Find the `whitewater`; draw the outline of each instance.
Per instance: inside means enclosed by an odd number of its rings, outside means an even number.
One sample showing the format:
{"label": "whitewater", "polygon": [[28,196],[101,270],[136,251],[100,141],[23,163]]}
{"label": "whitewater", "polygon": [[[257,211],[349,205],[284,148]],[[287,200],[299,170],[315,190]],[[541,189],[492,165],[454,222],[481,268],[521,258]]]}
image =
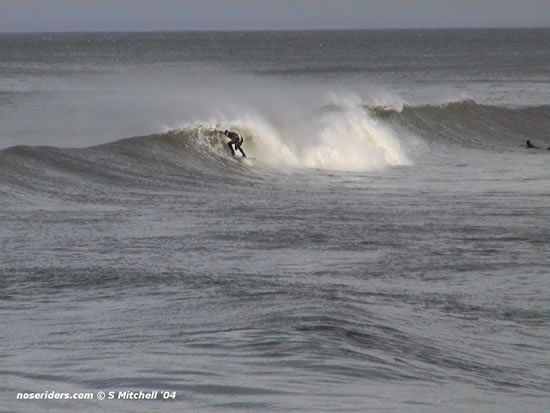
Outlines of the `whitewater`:
{"label": "whitewater", "polygon": [[[0,37],[0,280],[0,410],[13,412],[70,411],[268,411],[545,412],[549,410],[550,286],[550,84],[547,29],[517,30],[447,30],[287,32],[5,34]],[[18,393],[53,393],[92,393],[91,399],[18,400]],[[224,129],[241,133],[249,160],[231,157]],[[154,395],[154,400],[100,400],[111,391]],[[526,148],[527,139],[538,148]]]}

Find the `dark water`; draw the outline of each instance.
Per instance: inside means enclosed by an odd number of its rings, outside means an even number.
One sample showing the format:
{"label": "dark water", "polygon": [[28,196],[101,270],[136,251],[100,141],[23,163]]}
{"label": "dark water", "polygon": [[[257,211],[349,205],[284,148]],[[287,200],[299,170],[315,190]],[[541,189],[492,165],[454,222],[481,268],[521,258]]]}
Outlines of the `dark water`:
{"label": "dark water", "polygon": [[[550,406],[550,287],[550,113],[549,30],[85,34],[0,35],[0,250],[0,406],[2,411],[196,411],[520,411],[547,412]],[[176,391],[176,401],[97,400],[98,391]],[[16,401],[17,392],[93,392],[93,400]],[[233,159],[216,128],[236,130],[245,136],[244,149],[253,160]],[[541,149],[525,149],[527,138]]]}

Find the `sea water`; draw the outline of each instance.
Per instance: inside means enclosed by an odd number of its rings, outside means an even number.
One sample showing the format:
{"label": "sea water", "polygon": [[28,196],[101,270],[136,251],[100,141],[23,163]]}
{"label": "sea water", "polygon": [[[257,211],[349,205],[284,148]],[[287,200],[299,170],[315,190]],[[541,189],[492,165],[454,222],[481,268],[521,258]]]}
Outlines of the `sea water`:
{"label": "sea water", "polygon": [[[1,34],[0,46],[0,411],[267,411],[546,412],[550,407],[550,150],[550,29],[480,30]],[[231,158],[225,137],[218,130],[234,130],[244,137],[243,149],[256,160],[244,163]],[[17,400],[18,393],[92,393],[89,400]],[[154,402],[117,396],[121,393],[155,395]],[[526,149],[527,139],[541,149]]]}

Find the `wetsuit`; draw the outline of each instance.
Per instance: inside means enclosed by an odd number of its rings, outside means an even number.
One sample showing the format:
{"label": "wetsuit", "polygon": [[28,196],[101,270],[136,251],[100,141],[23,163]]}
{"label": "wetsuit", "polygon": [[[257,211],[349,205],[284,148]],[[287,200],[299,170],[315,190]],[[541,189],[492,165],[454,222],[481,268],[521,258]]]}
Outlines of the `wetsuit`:
{"label": "wetsuit", "polygon": [[[237,149],[241,152],[243,157],[246,157],[246,155],[241,147],[242,144],[244,140],[240,135],[234,132],[228,132],[227,137],[229,137],[231,140],[228,144],[232,153],[232,155],[235,155],[235,150],[238,150]],[[236,145],[234,150],[232,145]]]}

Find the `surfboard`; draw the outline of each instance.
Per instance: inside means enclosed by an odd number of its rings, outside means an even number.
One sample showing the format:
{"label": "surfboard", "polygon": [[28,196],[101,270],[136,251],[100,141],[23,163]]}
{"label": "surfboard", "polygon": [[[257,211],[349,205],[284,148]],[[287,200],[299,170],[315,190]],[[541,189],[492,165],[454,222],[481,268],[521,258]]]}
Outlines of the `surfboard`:
{"label": "surfboard", "polygon": [[244,157],[235,155],[232,157],[238,160],[254,160],[257,158],[253,157]]}

